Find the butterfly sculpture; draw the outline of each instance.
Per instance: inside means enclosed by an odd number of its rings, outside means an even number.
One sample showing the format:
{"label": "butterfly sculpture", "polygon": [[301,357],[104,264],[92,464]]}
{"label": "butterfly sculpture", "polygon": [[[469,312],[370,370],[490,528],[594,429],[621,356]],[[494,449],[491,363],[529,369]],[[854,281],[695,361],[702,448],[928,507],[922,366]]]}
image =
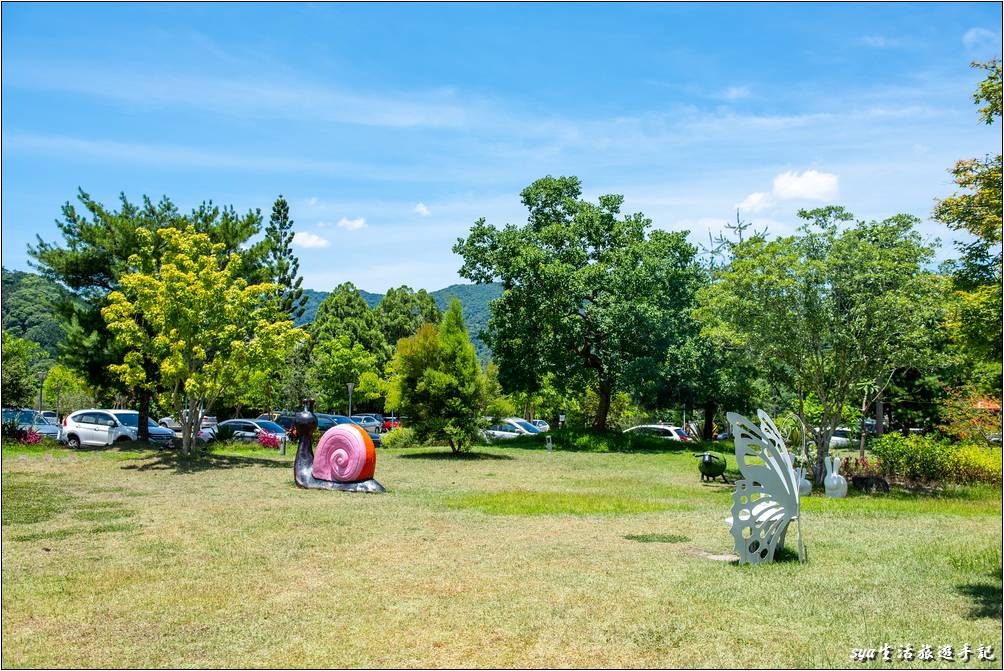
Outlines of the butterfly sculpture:
{"label": "butterfly sculpture", "polygon": [[[800,503],[799,479],[780,433],[771,418],[762,410],[758,410],[759,427],[746,417],[732,412],[727,415],[734,436],[736,459],[743,479],[737,480],[732,504],[731,531],[740,562],[753,564],[772,562],[776,551],[783,546],[788,525],[794,520],[799,525]],[[798,555],[803,562],[805,555],[799,526]]]}

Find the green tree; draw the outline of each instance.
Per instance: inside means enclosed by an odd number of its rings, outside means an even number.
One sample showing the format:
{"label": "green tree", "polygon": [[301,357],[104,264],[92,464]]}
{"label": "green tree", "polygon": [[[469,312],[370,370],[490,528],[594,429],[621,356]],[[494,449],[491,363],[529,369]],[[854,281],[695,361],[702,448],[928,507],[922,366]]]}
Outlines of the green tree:
{"label": "green tree", "polygon": [[279,372],[279,376],[276,399],[279,406],[284,409],[301,409],[301,400],[309,398],[318,399],[319,395],[311,374],[311,344],[307,338],[296,344],[287,355]]}
{"label": "green tree", "polygon": [[78,372],[60,364],[52,367],[48,372],[43,385],[43,396],[46,406],[55,409],[61,417],[78,409],[94,407],[95,400],[86,382]]}
{"label": "green tree", "polygon": [[[238,255],[233,263],[238,277],[257,278],[261,273],[259,247],[243,250],[244,243],[261,229],[261,214],[256,210],[241,216],[232,208],[221,208],[205,202],[187,216],[183,215],[166,196],[156,203],[144,196],[141,205],[132,204],[122,193],[118,209],[107,208],[80,189],[78,198],[82,211],[67,201],[62,208],[62,220],[56,221],[64,244],[44,242],[40,237],[28,251],[33,263],[45,277],[66,287],[72,292],[56,303],[56,310],[66,331],[66,339],[61,352],[62,361],[82,374],[98,396],[106,399],[131,390],[123,384],[122,377],[111,372],[111,366],[122,363],[126,354],[116,338],[111,337],[101,311],[108,305],[109,295],[120,288],[121,275],[132,271],[130,258],[142,244],[152,244],[151,263],[155,264],[164,243],[158,236],[150,234],[169,227],[183,228],[191,226],[217,243],[220,263]],[[145,385],[138,394],[141,438],[146,438],[151,388]],[[146,379],[155,379],[154,361],[147,360],[141,363],[147,368]],[[138,316],[138,324],[142,327],[143,317]]]}
{"label": "green tree", "polygon": [[599,400],[593,422],[594,429],[605,429],[612,396],[619,389],[629,389],[650,378],[669,347],[686,336],[679,330],[679,315],[690,309],[699,280],[694,248],[686,242],[686,234],[651,229],[651,221],[641,214],[621,215],[622,196],[602,195],[596,204],[581,200],[580,181],[574,177],[544,177],[523,190],[521,197],[530,214],[526,226],[497,229],[478,219],[467,238],[458,240],[453,250],[465,259],[459,274],[477,283],[502,282],[503,294],[491,304],[491,317],[484,335],[501,370],[500,380],[507,391],[537,391],[542,375],[551,372],[564,388],[583,388],[595,382]]}
{"label": "green tree", "polygon": [[375,311],[380,323],[382,332],[387,343],[393,346],[402,338],[412,336],[423,323],[438,324],[442,316],[433,298],[422,288],[416,292],[407,286],[389,289],[377,306]]}
{"label": "green tree", "polygon": [[400,339],[396,354],[389,367],[391,375],[387,406],[409,417],[420,440],[437,439],[446,440],[454,453],[466,451],[478,440],[481,422],[480,413],[485,407],[485,385],[475,351],[465,327],[459,301],[453,299],[439,327],[429,324],[422,325],[414,336]]}
{"label": "green tree", "polygon": [[[960,191],[938,202],[932,216],[953,230],[968,233],[972,238],[956,243],[962,258],[950,267],[957,299],[948,323],[957,340],[973,359],[992,368],[989,387],[999,388],[1000,366],[1002,355],[1002,208],[1002,154],[958,161],[951,172]],[[988,125],[1001,120],[1002,72],[1001,61],[996,59],[985,63],[973,63],[974,67],[985,69],[989,73],[973,96],[976,103],[985,103],[979,110],[980,119]]]}
{"label": "green tree", "polygon": [[[183,449],[191,454],[203,410],[211,407],[225,390],[242,385],[251,372],[277,365],[304,335],[277,305],[275,284],[249,284],[238,275],[242,265],[241,256],[233,253],[221,267],[222,243],[213,243],[209,236],[190,227],[184,229],[166,228],[153,232],[139,230],[136,254],[131,256],[128,271],[120,276],[121,290],[111,292],[102,313],[118,346],[126,353],[121,363],[110,366],[128,387],[148,388],[156,385],[167,390],[174,416],[181,421]],[[153,360],[156,364],[152,373],[145,362]]]}
{"label": "green tree", "polygon": [[302,278],[299,274],[299,261],[292,248],[292,242],[294,237],[293,222],[289,217],[289,205],[281,194],[275,201],[269,222],[265,229],[264,252],[264,267],[267,281],[280,286],[280,308],[296,321],[302,316],[306,305],[306,299],[301,288]]}
{"label": "green tree", "polygon": [[764,375],[786,380],[804,401],[798,405],[800,417],[806,421],[804,400],[810,392],[818,399],[820,416],[814,437],[817,449],[816,480],[821,479],[832,433],[839,425],[847,403],[856,401],[863,383],[871,383],[872,394],[880,394],[896,371],[907,368],[924,369],[931,361],[931,338],[944,312],[937,283],[923,268],[933,254],[914,229],[918,219],[902,214],[880,222],[852,222],[853,217],[841,207],[827,207],[798,213],[806,222],[797,235],[770,240],[758,235],[735,246],[731,263],[717,274],[716,281],[701,290],[699,315],[705,326],[705,334],[748,352]]}
{"label": "green tree", "polygon": [[37,343],[16,337],[3,330],[2,335],[2,396],[4,406],[31,406],[33,398],[37,398],[39,387],[38,373],[40,360],[45,358],[45,354]]}
{"label": "green tree", "polygon": [[316,349],[327,341],[344,336],[348,337],[350,344],[357,344],[376,357],[377,366],[381,367],[390,359],[391,349],[383,335],[379,320],[353,283],[343,283],[334,289],[320,304],[314,321],[309,329]]}
{"label": "green tree", "polygon": [[377,358],[357,342],[353,343],[347,335],[342,335],[322,341],[313,348],[311,374],[312,386],[318,390],[320,407],[338,411],[348,408],[347,383],[359,384],[361,375],[367,373],[375,373],[377,369]]}

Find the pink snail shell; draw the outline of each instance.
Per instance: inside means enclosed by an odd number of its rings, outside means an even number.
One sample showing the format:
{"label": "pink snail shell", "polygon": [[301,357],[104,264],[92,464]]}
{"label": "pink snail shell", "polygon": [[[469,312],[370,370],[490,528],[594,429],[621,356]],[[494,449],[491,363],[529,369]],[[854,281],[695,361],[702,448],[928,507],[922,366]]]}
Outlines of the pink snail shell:
{"label": "pink snail shell", "polygon": [[352,424],[340,424],[329,429],[320,437],[312,467],[313,477],[319,480],[343,482],[353,482],[370,479],[374,476],[376,456],[374,444],[368,434],[359,426]]}

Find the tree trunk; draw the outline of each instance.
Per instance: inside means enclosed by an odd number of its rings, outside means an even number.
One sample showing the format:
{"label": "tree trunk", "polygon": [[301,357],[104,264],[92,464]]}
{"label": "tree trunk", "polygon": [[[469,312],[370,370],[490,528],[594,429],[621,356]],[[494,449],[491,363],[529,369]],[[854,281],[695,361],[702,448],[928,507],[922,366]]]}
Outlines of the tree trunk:
{"label": "tree trunk", "polygon": [[875,432],[876,436],[882,436],[884,433],[884,416],[883,397],[881,393],[879,393],[875,401],[875,408],[876,412],[875,419]]}
{"label": "tree trunk", "polygon": [[825,470],[824,459],[828,456],[830,435],[828,431],[821,431],[816,437],[817,456],[815,474],[815,480],[816,484],[822,486],[825,476],[826,468]]}
{"label": "tree trunk", "polygon": [[607,422],[608,414],[610,409],[612,392],[612,384],[610,380],[601,377],[599,383],[598,396],[599,398],[597,410],[593,425],[593,428],[598,431],[605,431],[607,427]]}
{"label": "tree trunk", "polygon": [[709,441],[714,439],[713,430],[713,421],[714,415],[717,409],[717,405],[714,400],[707,400],[704,405],[704,418],[702,436],[704,440]]}
{"label": "tree trunk", "polygon": [[138,416],[138,440],[149,441],[149,429],[148,425],[150,405],[150,392],[142,388],[140,392]]}
{"label": "tree trunk", "polygon": [[859,457],[863,459],[865,456],[866,434],[866,429],[865,422],[868,405],[867,401],[868,397],[868,392],[865,390],[862,402],[861,411],[861,417],[859,425],[860,438],[859,439]]}

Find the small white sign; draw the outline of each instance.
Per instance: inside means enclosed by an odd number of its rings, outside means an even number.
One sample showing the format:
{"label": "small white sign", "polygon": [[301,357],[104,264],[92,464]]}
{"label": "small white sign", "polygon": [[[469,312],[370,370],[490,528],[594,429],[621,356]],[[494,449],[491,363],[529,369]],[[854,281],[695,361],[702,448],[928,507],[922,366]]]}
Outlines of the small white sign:
{"label": "small white sign", "polygon": [[546,443],[547,451],[550,452],[552,451],[552,440],[551,436],[547,436],[546,439]]}

